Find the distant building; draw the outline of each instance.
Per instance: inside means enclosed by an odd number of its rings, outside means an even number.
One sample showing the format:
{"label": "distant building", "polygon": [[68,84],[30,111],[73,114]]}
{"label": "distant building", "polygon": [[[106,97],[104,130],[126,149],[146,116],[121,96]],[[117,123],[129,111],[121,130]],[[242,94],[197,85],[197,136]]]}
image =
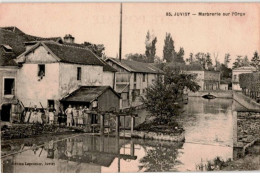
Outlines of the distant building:
{"label": "distant building", "polygon": [[196,77],[196,81],[200,87],[200,90],[216,90],[220,89],[220,72],[216,71],[198,70],[189,70],[184,72],[190,74],[194,74],[198,77]]}
{"label": "distant building", "polygon": [[245,73],[252,73],[257,70],[255,69],[257,68],[250,66],[246,66],[242,67],[236,68],[232,70],[232,90],[242,90],[239,84],[239,75]]}
{"label": "distant building", "polygon": [[123,108],[131,106],[136,106],[141,105],[140,97],[145,93],[145,89],[150,85],[151,85],[158,75],[163,73],[161,70],[152,65],[153,64],[139,62],[122,59],[121,62],[118,60],[113,58],[109,58],[105,60],[107,61],[106,62],[117,70],[116,77],[116,84],[115,91],[121,95],[122,102],[122,106]]}

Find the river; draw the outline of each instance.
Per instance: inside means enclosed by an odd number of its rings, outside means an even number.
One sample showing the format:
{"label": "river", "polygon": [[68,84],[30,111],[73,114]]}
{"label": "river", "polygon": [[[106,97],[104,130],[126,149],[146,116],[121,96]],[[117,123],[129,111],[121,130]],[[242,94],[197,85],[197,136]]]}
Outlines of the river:
{"label": "river", "polygon": [[185,130],[185,143],[163,142],[137,139],[117,138],[109,136],[103,137],[95,136],[87,134],[80,134],[74,135],[40,137],[31,139],[15,140],[2,144],[2,153],[8,154],[2,158],[2,172],[85,172],[134,172],[157,171],[198,171],[205,170],[205,165],[210,161],[217,157],[225,160],[233,158],[233,122],[234,124],[233,113],[234,103],[232,99],[218,99],[208,100],[197,97],[190,97],[188,104],[184,106],[184,111],[181,122]]}

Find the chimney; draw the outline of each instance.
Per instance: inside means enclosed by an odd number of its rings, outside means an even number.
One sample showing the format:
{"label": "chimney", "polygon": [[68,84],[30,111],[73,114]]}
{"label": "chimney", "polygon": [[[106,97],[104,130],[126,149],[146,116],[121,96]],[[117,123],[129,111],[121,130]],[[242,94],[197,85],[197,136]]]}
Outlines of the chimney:
{"label": "chimney", "polygon": [[66,34],[64,38],[64,42],[67,43],[74,43],[74,39],[76,39],[70,34]]}

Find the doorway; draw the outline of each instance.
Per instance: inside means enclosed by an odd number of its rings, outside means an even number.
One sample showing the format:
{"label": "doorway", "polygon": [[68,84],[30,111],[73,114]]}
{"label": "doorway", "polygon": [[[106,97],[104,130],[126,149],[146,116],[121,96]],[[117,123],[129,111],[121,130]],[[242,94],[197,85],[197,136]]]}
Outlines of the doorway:
{"label": "doorway", "polygon": [[4,104],[3,106],[2,104],[1,117],[1,121],[10,122],[11,116],[11,104]]}

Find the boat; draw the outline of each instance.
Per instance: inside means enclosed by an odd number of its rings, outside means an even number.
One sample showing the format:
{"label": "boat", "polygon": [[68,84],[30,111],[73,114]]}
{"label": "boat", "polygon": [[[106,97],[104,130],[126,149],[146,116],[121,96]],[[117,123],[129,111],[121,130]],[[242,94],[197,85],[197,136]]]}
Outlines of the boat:
{"label": "boat", "polygon": [[204,98],[207,99],[215,99],[217,97],[213,95],[210,94],[210,93],[206,95],[201,96]]}

